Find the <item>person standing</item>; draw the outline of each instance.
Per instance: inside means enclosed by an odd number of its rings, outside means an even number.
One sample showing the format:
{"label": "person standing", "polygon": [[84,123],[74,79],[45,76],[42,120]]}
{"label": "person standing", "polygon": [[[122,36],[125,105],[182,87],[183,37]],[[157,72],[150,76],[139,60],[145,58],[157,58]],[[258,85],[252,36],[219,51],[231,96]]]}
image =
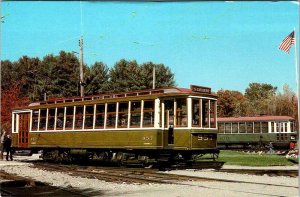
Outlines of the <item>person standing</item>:
{"label": "person standing", "polygon": [[1,131],[0,140],[0,153],[1,151],[0,156],[0,160],[3,160],[3,156],[4,148],[3,144],[4,142],[6,132],[4,129],[2,133]]}
{"label": "person standing", "polygon": [[3,143],[4,148],[7,153],[6,156],[6,157],[7,162],[10,155],[11,162],[13,160],[12,155],[12,149],[11,144],[12,146],[12,140],[10,135],[7,135],[6,139],[4,141],[4,145]]}

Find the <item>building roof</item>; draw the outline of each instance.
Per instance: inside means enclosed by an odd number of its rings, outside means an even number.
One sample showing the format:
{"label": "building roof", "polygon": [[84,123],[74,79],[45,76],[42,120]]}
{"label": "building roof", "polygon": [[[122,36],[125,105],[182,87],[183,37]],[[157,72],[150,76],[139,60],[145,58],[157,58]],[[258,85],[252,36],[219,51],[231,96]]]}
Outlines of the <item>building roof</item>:
{"label": "building roof", "polygon": [[256,121],[288,121],[293,120],[295,119],[289,116],[278,116],[266,115],[262,115],[264,116],[260,116],[244,117],[218,117],[218,122],[239,122]]}

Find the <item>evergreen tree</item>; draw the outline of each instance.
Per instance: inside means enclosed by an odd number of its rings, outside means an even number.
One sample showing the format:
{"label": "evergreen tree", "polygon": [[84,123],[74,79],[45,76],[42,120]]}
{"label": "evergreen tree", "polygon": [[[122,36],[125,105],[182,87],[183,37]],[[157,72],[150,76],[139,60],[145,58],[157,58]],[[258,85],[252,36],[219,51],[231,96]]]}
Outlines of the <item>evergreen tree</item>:
{"label": "evergreen tree", "polygon": [[141,89],[151,89],[153,86],[153,69],[155,66],[155,86],[156,88],[167,87],[171,87],[175,86],[174,75],[169,68],[170,67],[167,67],[162,64],[155,64],[151,62],[148,62],[141,65],[141,74],[140,78],[141,82]]}
{"label": "evergreen tree", "polygon": [[85,75],[86,80],[87,84],[85,90],[85,94],[88,95],[98,94],[101,93],[108,92],[110,89],[108,81],[109,81],[109,68],[104,63],[100,62],[96,62],[89,70],[89,76]]}
{"label": "evergreen tree", "polygon": [[114,65],[114,67],[110,69],[110,83],[111,91],[114,92],[120,92],[124,91],[137,90],[141,89],[140,80],[139,81],[140,75],[140,69],[136,61],[129,61],[122,59]]}

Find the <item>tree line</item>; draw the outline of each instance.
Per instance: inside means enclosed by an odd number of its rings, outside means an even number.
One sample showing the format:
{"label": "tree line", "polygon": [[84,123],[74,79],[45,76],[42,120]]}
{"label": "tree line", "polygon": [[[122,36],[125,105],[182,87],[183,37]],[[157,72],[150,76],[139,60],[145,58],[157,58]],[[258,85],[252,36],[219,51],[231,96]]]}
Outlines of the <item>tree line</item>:
{"label": "tree line", "polygon": [[250,83],[246,89],[244,94],[238,91],[224,90],[220,90],[217,92],[218,98],[218,117],[231,117],[248,116],[271,115],[292,116],[298,123],[298,113],[297,109],[298,105],[297,98],[296,94],[290,89],[288,85],[283,85],[282,91],[278,91],[278,88],[270,84],[260,83]]}
{"label": "tree line", "polygon": [[[1,62],[2,66],[1,79],[1,90],[7,90],[16,84],[20,89],[20,97],[28,97],[30,101],[43,100],[45,94],[48,97],[70,97],[80,95],[79,62],[78,58],[72,53],[62,51],[57,55],[47,55],[41,60],[38,58],[31,58],[27,56],[23,56],[17,61],[13,62],[6,60]],[[83,65],[84,77],[85,94],[90,95],[103,93],[145,89],[152,89],[152,70],[155,65],[157,75],[156,80],[156,87],[169,87],[175,85],[174,75],[171,71],[170,68],[162,64],[157,64],[150,62],[139,64],[134,60],[130,61],[123,59],[115,63],[115,64],[111,69],[104,62],[96,62],[91,66]]]}
{"label": "tree line", "polygon": [[[72,53],[62,51],[57,55],[49,54],[41,58],[24,56],[13,62],[7,60],[1,62],[1,122],[5,127],[9,128],[11,119],[11,110],[16,107],[26,105],[30,102],[40,100],[44,100],[44,97],[71,97],[80,95],[79,62],[78,58]],[[163,64],[157,64],[150,62],[139,64],[134,60],[130,61],[129,60],[121,59],[110,68],[104,62],[96,62],[91,65],[83,65],[84,79],[85,95],[92,95],[104,93],[146,89],[152,89],[152,77],[153,67],[156,67],[156,88],[175,86],[175,77],[171,69]],[[225,90],[221,89],[216,92],[218,99],[218,117],[244,116],[271,115],[285,115],[294,117],[297,121],[297,98],[294,92],[285,84],[282,91],[278,91],[278,88],[270,84],[260,83],[250,83],[243,94],[239,91]]]}
{"label": "tree line", "polygon": [[[71,97],[80,95],[79,59],[73,53],[62,51],[57,55],[50,54],[45,56],[41,59],[34,57],[23,56],[16,61],[12,62],[8,60],[1,61],[1,128],[5,128],[9,130],[11,126],[11,112],[13,108],[27,105],[31,102],[56,97]],[[133,90],[150,89],[152,88],[153,67],[155,67],[156,75],[155,86],[158,88],[175,86],[175,82],[174,75],[168,66],[161,64],[157,64],[150,62],[139,64],[134,60],[131,61],[122,59],[109,68],[104,62],[96,62],[89,66],[83,64],[84,76],[84,81],[85,95],[92,95],[113,92],[120,92]]]}

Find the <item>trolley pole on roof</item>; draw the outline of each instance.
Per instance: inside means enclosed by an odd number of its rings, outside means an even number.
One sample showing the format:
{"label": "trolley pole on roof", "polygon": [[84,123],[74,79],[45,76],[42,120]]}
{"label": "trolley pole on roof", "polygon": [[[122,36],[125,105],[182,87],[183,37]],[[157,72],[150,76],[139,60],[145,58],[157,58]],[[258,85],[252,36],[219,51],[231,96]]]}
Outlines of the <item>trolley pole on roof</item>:
{"label": "trolley pole on roof", "polygon": [[83,72],[83,38],[82,35],[79,41],[80,51],[80,96],[83,97],[84,95],[84,87],[85,83],[84,85]]}

